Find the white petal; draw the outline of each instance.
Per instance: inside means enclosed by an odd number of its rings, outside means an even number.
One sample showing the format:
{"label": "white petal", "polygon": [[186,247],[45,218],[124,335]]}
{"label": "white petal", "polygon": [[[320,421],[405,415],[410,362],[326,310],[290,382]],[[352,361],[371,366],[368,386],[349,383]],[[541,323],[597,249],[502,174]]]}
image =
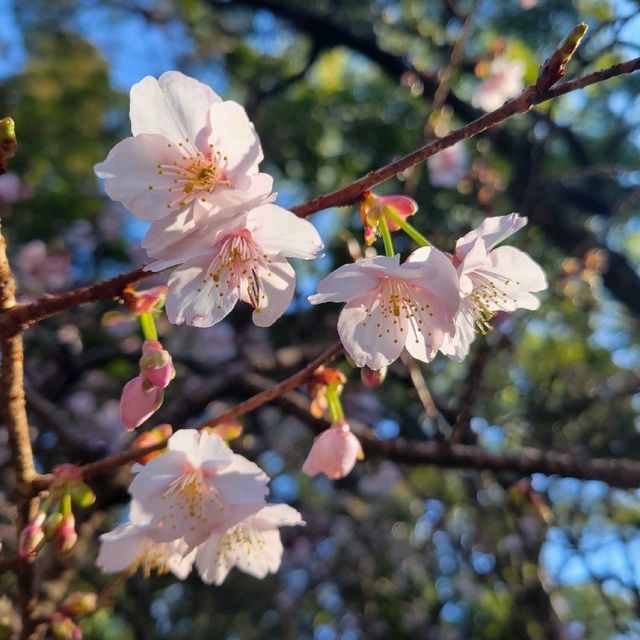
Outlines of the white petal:
{"label": "white petal", "polygon": [[447,331],[453,330],[452,317],[436,298],[423,292],[416,292],[414,300],[416,304],[411,320],[407,322],[406,350],[415,358],[424,362],[431,362],[435,357]]}
{"label": "white petal", "polygon": [[200,132],[209,125],[208,116],[210,105],[221,102],[221,98],[206,85],[177,71],[170,71],[161,75],[158,81],[149,75],[131,88],[130,115],[133,136],[147,133],[163,135],[174,143],[183,142],[188,138],[195,143]]}
{"label": "white petal", "polygon": [[232,183],[240,188],[246,188],[246,181],[242,185],[243,177],[257,173],[259,163],[264,159],[259,139],[251,122],[242,106],[233,101],[226,101],[211,105],[209,112],[209,117],[211,132],[209,143],[214,145],[215,150],[227,157],[226,172]]}
{"label": "white petal", "polygon": [[540,302],[530,293],[545,290],[548,285],[546,275],[540,266],[528,255],[515,247],[505,246],[496,249],[490,253],[485,264],[474,272],[495,283],[498,293],[497,297],[487,306],[492,310],[502,309],[506,311],[512,311],[518,308],[537,309]]}
{"label": "white petal", "polygon": [[105,572],[110,573],[123,571],[131,566],[137,559],[144,543],[145,536],[143,530],[129,523],[117,527],[111,531],[100,536],[100,547],[96,563]]}
{"label": "white petal", "polygon": [[271,204],[267,204],[251,210],[247,219],[247,226],[257,243],[268,253],[278,253],[286,257],[312,259],[324,246],[318,232],[312,224],[281,207]]}
{"label": "white petal", "polygon": [[468,354],[471,346],[476,336],[475,323],[473,315],[468,308],[462,305],[454,320],[455,331],[446,335],[440,348],[441,352],[451,359],[458,362],[462,361]]}
{"label": "white petal", "polygon": [[404,267],[420,262],[430,269],[419,282],[413,280],[412,284],[420,286],[433,296],[434,304],[438,305],[446,316],[451,320],[456,313],[460,304],[459,291],[459,281],[458,274],[449,256],[436,248],[431,246],[420,248],[412,253],[407,259]]}
{"label": "white petal", "polygon": [[222,584],[232,566],[226,563],[224,553],[219,552],[222,535],[218,534],[212,534],[197,548],[196,565],[200,576],[205,584],[210,584],[214,583],[218,585]]}
{"label": "white petal", "polygon": [[105,180],[104,188],[109,197],[120,202],[138,217],[147,220],[160,220],[176,209],[169,209],[168,205],[176,199],[176,193],[167,190],[174,187],[173,178],[164,173],[159,173],[158,164],[169,164],[180,158],[174,147],[168,147],[166,138],[158,135],[143,135],[135,138],[127,138],[119,143],[112,149],[104,162],[97,164],[94,168],[97,175]]}
{"label": "white petal", "polygon": [[228,270],[224,269],[220,274],[217,282],[210,276],[209,269],[215,255],[196,258],[187,262],[173,271],[168,282],[169,289],[166,305],[166,309],[169,320],[176,325],[185,322],[193,326],[204,327],[212,326],[228,315],[235,305],[238,299],[238,293],[235,288],[228,286]]}
{"label": "white petal", "polygon": [[253,513],[257,512],[264,504],[264,499],[269,492],[267,485],[268,478],[262,469],[242,456],[235,454],[232,463],[219,473],[209,479],[210,483],[221,496],[232,505],[262,503]]}
{"label": "white petal", "polygon": [[130,495],[143,506],[149,500],[162,494],[171,482],[180,475],[187,461],[187,457],[183,451],[168,451],[150,460],[134,478],[129,488]]}
{"label": "white petal", "polygon": [[266,529],[276,527],[301,525],[305,524],[300,513],[292,507],[286,504],[269,504],[256,514],[253,521],[258,528]]}
{"label": "white petal", "polygon": [[286,259],[277,255],[269,257],[268,269],[260,269],[260,307],[253,312],[253,322],[259,327],[269,327],[286,311],[293,297],[295,290],[295,272]]}
{"label": "white petal", "polygon": [[377,370],[397,359],[404,348],[407,335],[406,328],[406,318],[402,313],[394,324],[381,313],[381,296],[368,296],[354,299],[346,304],[338,319],[338,332],[345,348],[358,367],[366,365],[372,369]]}
{"label": "white petal", "polygon": [[470,251],[476,239],[483,238],[485,245],[487,251],[491,251],[492,248],[523,227],[527,224],[527,218],[520,216],[516,213],[504,216],[487,217],[480,225],[463,236],[456,243],[455,255],[461,260]]}
{"label": "white petal", "polygon": [[345,302],[364,295],[378,287],[380,280],[361,268],[362,261],[358,261],[352,264],[343,265],[332,272],[317,284],[317,293],[308,297],[309,302],[313,304],[319,304],[327,302]]}

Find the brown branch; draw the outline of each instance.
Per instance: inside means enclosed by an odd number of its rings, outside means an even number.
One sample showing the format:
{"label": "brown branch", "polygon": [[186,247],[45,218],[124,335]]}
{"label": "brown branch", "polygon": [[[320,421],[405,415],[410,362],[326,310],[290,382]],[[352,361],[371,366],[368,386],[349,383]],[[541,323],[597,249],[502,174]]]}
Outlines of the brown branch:
{"label": "brown branch", "polygon": [[[328,348],[303,368],[283,381],[264,390],[196,428],[201,428],[233,420],[254,410],[305,383],[317,368],[336,357],[344,349],[339,341]],[[84,477],[90,477],[110,471],[130,462],[136,461],[145,454],[164,448],[167,442],[166,440],[148,447],[123,452],[96,462],[87,464],[81,467]],[[45,490],[54,478],[50,475],[46,476],[41,476],[35,486],[36,490]]]}
{"label": "brown branch", "polygon": [[111,279],[59,294],[46,294],[34,301],[29,303],[15,304],[10,310],[0,313],[0,337],[6,337],[14,335],[36,323],[53,315],[81,305],[104,299],[111,299],[119,297],[124,288],[154,274],[146,271],[141,267],[132,271],[120,274]]}
{"label": "brown branch", "polygon": [[[26,411],[23,381],[24,377],[24,360],[22,335],[18,334],[2,340],[0,344],[0,416],[7,432],[16,476],[16,499],[17,516],[16,529],[18,537],[37,509],[37,500],[30,498],[31,484],[37,476],[34,465]],[[33,619],[36,602],[36,596],[34,590],[34,571],[31,558],[19,562],[15,568],[20,604],[22,625],[21,638],[31,638],[34,628]],[[5,240],[0,227],[0,310],[5,312],[15,306],[15,282],[8,260]]]}
{"label": "brown branch", "polygon": [[330,193],[321,195],[291,209],[297,216],[306,217],[318,211],[332,207],[352,205],[358,202],[364,192],[387,180],[462,140],[470,138],[498,125],[510,117],[530,111],[532,107],[579,89],[640,69],[640,58],[635,58],[548,89],[541,89],[535,85],[529,86],[517,97],[509,101],[496,110],[485,115],[441,138],[427,144],[379,169],[372,171],[348,185]]}

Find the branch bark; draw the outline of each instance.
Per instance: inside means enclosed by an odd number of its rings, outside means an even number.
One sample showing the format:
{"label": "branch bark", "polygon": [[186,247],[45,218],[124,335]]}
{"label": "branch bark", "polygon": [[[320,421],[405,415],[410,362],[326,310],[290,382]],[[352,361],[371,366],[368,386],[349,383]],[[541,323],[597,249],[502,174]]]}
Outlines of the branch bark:
{"label": "branch bark", "polygon": [[[16,497],[17,517],[16,528],[18,536],[31,518],[36,514],[37,500],[30,497],[31,493],[31,486],[37,475],[35,470],[26,412],[24,388],[24,360],[22,334],[18,334],[5,338],[0,343],[0,416],[7,431],[16,477]],[[26,639],[33,638],[36,597],[34,590],[34,568],[32,559],[21,559],[14,568],[16,574],[20,604],[22,625],[21,638]],[[4,314],[15,306],[15,282],[8,260],[5,240],[0,227],[0,309]]]}

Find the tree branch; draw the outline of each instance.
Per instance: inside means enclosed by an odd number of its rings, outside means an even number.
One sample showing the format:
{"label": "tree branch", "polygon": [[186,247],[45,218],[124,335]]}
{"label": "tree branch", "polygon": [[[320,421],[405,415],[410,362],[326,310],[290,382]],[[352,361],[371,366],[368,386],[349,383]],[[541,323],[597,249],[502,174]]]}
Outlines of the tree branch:
{"label": "tree branch", "polygon": [[[36,477],[26,412],[23,381],[24,377],[24,360],[22,335],[19,333],[0,341],[0,415],[8,434],[8,439],[16,474],[16,499],[17,517],[16,528],[18,536],[31,518],[35,515],[38,500],[30,499],[31,485]],[[21,638],[30,639],[34,628],[33,619],[36,602],[34,590],[34,571],[32,558],[20,560],[15,568],[20,604],[22,625]],[[15,282],[8,260],[5,240],[0,227],[0,310],[5,313],[15,306]]]}

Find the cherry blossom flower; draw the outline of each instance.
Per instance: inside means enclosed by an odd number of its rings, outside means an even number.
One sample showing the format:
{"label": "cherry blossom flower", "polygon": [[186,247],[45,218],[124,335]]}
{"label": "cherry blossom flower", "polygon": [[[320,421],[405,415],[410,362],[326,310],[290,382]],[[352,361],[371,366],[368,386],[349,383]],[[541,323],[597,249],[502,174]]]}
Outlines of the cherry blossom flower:
{"label": "cherry blossom flower", "polygon": [[452,359],[460,361],[466,356],[476,333],[485,333],[491,329],[489,322],[498,311],[511,312],[518,308],[537,309],[540,301],[532,294],[546,289],[548,285],[545,273],[538,264],[522,251],[513,247],[494,247],[527,224],[527,218],[514,213],[509,215],[486,218],[481,225],[471,231],[457,241],[452,260],[457,269],[459,277],[461,304],[455,319],[455,331],[446,336],[440,350]]}
{"label": "cherry blossom flower", "polygon": [[179,539],[172,541],[159,543],[150,537],[150,533],[155,529],[148,525],[137,525],[130,523],[125,523],[100,536],[100,548],[97,560],[97,564],[103,572],[110,573],[141,569],[146,578],[154,571],[161,575],[170,572],[180,579],[185,579],[191,571],[195,556],[195,552],[189,553],[188,546],[184,540]]}
{"label": "cherry blossom flower", "polygon": [[525,65],[519,61],[501,57],[494,59],[490,66],[490,76],[479,85],[472,98],[472,105],[488,112],[498,109],[508,100],[518,95],[524,87],[524,79]]}
{"label": "cherry blossom flower", "polygon": [[349,474],[355,465],[356,461],[365,458],[358,438],[351,431],[349,425],[345,420],[338,421],[314,439],[313,445],[302,467],[302,471],[307,475],[312,476],[323,473],[332,479],[342,478]]}
{"label": "cherry blossom flower", "polygon": [[263,578],[269,573],[275,573],[280,567],[283,550],[278,527],[305,524],[298,511],[287,505],[267,505],[258,512],[224,533],[214,533],[197,549],[196,566],[203,581],[207,584],[213,583],[220,585],[234,566],[243,571],[257,578]]}
{"label": "cherry blossom flower", "polygon": [[227,316],[240,299],[254,307],[253,320],[256,325],[263,327],[271,326],[284,312],[292,299],[295,288],[295,273],[286,257],[312,259],[323,247],[320,237],[311,223],[276,205],[268,203],[257,207],[238,217],[231,223],[203,225],[181,243],[155,250],[148,247],[149,254],[157,259],[147,269],[158,270],[176,264],[182,263],[171,275],[168,282],[169,290],[166,306],[169,321],[178,324],[185,323],[200,327],[211,327]]}
{"label": "cherry blossom flower", "polygon": [[248,200],[259,194],[268,195],[273,182],[269,176],[257,172],[263,155],[258,136],[243,107],[236,102],[223,100],[206,85],[175,71],[168,71],[158,79],[148,76],[131,88],[130,113],[132,136],[118,143],[103,162],[95,166],[96,175],[105,179],[105,190],[112,199],[120,202],[137,216],[146,220],[158,220],[168,216],[188,212],[190,218],[199,219]]}
{"label": "cherry blossom flower", "polygon": [[397,359],[405,347],[410,354],[421,361],[429,362],[434,358],[447,332],[453,331],[453,319],[459,304],[457,273],[448,257],[433,247],[422,247],[412,253],[402,266],[398,255],[391,257],[380,256],[361,259],[352,264],[341,266],[318,284],[318,293],[308,297],[312,304],[327,302],[347,302],[338,319],[338,332],[345,348],[358,367],[366,365],[375,370],[382,368]]}
{"label": "cherry blossom flower", "polygon": [[467,175],[469,167],[468,155],[465,146],[463,142],[459,142],[454,145],[444,149],[435,155],[427,159],[427,163],[429,170],[429,177],[432,185],[438,187],[453,188],[459,183],[461,179]]}
{"label": "cherry blossom flower", "polygon": [[199,544],[213,532],[223,532],[264,507],[268,478],[258,466],[230,450],[218,435],[189,429],[179,431],[169,438],[168,451],[133,470],[138,472],[129,489],[133,499],[131,507],[131,521],[135,524],[148,524],[156,526],[151,535],[157,542],[166,542],[183,537],[191,548]]}

